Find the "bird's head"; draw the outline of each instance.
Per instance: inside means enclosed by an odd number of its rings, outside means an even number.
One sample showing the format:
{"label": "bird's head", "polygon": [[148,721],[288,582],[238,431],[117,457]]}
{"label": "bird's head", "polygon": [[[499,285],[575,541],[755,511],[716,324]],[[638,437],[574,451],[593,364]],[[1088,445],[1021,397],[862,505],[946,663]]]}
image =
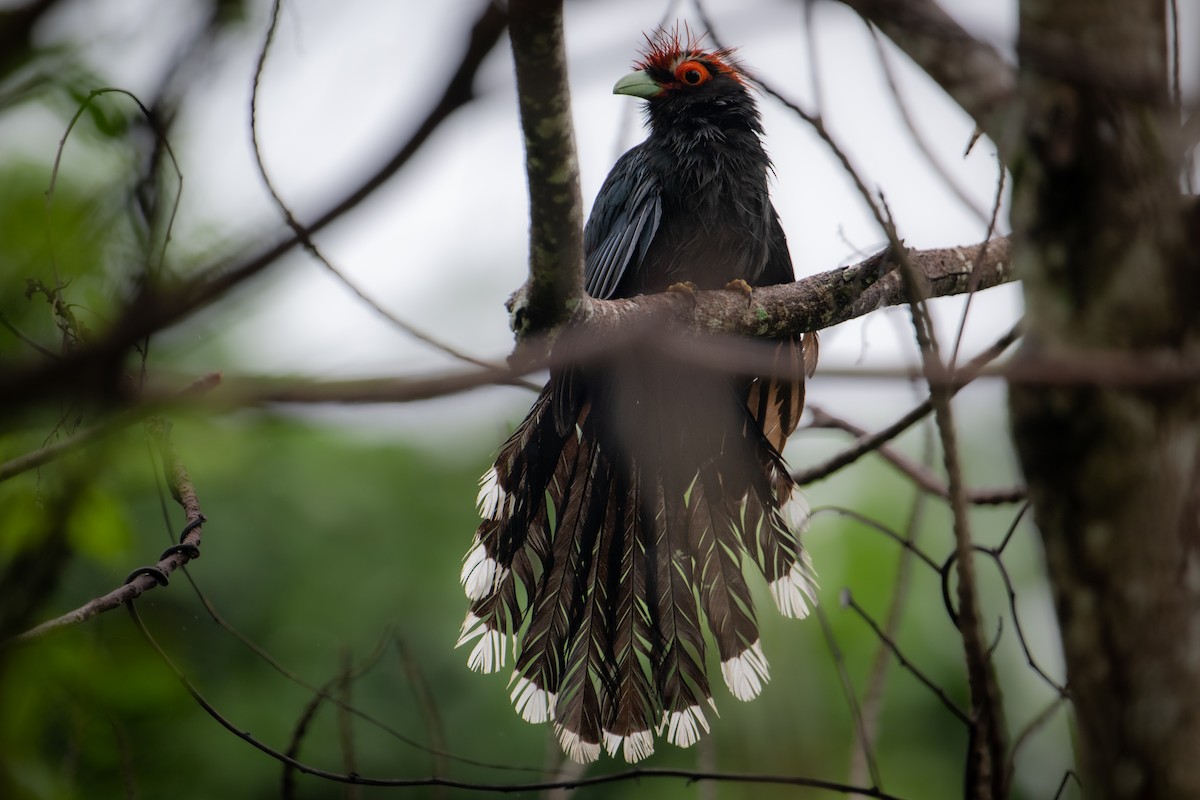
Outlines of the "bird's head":
{"label": "bird's head", "polygon": [[702,36],[697,38],[685,27],[682,34],[677,26],[674,30],[660,29],[645,37],[647,44],[635,66],[635,71],[621,78],[614,86],[614,93],[646,99],[651,126],[657,128],[661,121],[673,126],[684,119],[701,119],[721,126],[748,127],[758,131],[758,115],[743,69],[736,59],[732,48],[705,49]]}

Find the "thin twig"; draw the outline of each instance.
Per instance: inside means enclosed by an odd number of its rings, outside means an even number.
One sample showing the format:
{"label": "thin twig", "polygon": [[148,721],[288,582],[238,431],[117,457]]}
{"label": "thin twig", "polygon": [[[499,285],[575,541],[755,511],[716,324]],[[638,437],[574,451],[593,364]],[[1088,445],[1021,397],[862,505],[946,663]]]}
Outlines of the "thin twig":
{"label": "thin twig", "polygon": [[1068,769],[1064,774],[1056,792],[1053,797],[1053,800],[1059,800],[1062,796],[1069,782],[1073,779],[1078,786],[1082,789],[1082,785],[1076,772],[1072,769]]}
{"label": "thin twig", "polygon": [[965,725],[971,726],[971,721],[967,714],[956,705],[944,691],[907,659],[893,640],[884,632],[870,615],[856,602],[848,589],[844,589],[841,598],[842,605],[858,614],[872,629],[881,642],[885,644],[895,656],[901,666],[907,670],[939,699],[948,710]]}
{"label": "thin twig", "polygon": [[824,638],[834,663],[850,712],[853,727],[857,743],[864,759],[872,786],[882,789],[882,781],[873,750],[872,742],[868,734],[861,707],[846,665],[845,659],[833,631],[823,606],[817,604],[814,610],[820,624]]}
{"label": "thin twig", "polygon": [[[949,487],[929,468],[910,459],[889,446],[882,445],[875,450],[878,454],[911,479],[920,491],[944,498],[949,498]],[[1026,494],[1024,486],[992,489],[968,489],[966,496],[968,502],[974,505],[994,505],[1019,502],[1025,499]],[[808,403],[807,407],[813,417],[809,427],[839,429],[861,438],[869,435],[868,431],[849,421],[830,414],[821,408]]]}
{"label": "thin twig", "polygon": [[1006,771],[1008,775],[1008,782],[1011,786],[1012,778],[1015,773],[1015,761],[1017,754],[1026,743],[1040,730],[1046,725],[1066,702],[1066,696],[1058,695],[1028,723],[1015,738],[1010,751]]}
{"label": "thin twig", "polygon": [[860,523],[870,529],[882,534],[903,548],[909,551],[934,572],[940,574],[942,566],[917,546],[909,538],[898,533],[882,523],[854,510],[837,506],[817,506],[810,511],[810,519],[814,519],[824,513],[831,513],[846,517]]}
{"label": "thin twig", "polygon": [[[977,271],[973,271],[968,286],[966,303],[960,316],[959,325],[954,340],[954,345],[948,362],[948,370],[953,371],[957,362],[971,305],[978,287],[980,276]],[[985,233],[980,262],[985,261],[986,249],[991,241],[997,225],[1005,187],[1007,173],[1002,162],[999,162],[998,180],[990,218]]]}
{"label": "thin twig", "polygon": [[135,603],[129,602],[127,606],[134,624],[147,642],[197,704],[226,730],[261,752],[308,775],[339,783],[394,787],[443,786],[465,790],[496,793],[512,793],[533,792],[556,788],[574,788],[621,783],[653,778],[677,779],[689,782],[703,781],[807,787],[842,794],[857,794],[880,800],[904,800],[899,797],[874,788],[856,787],[838,782],[800,776],[750,773],[704,773],[690,770],[641,768],[566,781],[553,781],[516,784],[500,784],[464,781],[440,777],[412,778],[385,778],[337,773],[309,765],[272,748],[225,717],[201,694],[161,647],[138,614]]}
{"label": "thin twig", "polygon": [[929,166],[941,180],[943,185],[951,192],[962,206],[970,211],[981,221],[987,220],[987,215],[983,210],[950,173],[933,152],[931,147],[910,113],[908,104],[901,96],[893,65],[882,41],[879,29],[865,17],[860,17],[866,26],[874,44],[877,58],[880,64],[895,107],[913,142]]}
{"label": "thin twig", "polygon": [[[864,746],[852,752],[849,782],[860,782],[869,763],[867,756],[872,753],[879,736],[885,689],[891,659],[888,644],[881,640],[872,660],[862,697],[862,712],[864,736]],[[905,547],[899,553],[883,628],[887,640],[895,641],[909,595],[914,557]],[[926,492],[917,490],[914,494],[911,509],[905,526],[904,541],[915,546],[928,496]],[[926,425],[924,440],[924,464],[932,463],[934,452],[932,438]]]}
{"label": "thin twig", "polygon": [[427,735],[431,760],[431,775],[438,776],[447,774],[446,759],[446,742],[441,718],[435,698],[422,669],[419,660],[399,634],[394,632],[392,637],[402,666],[417,704]]}
{"label": "thin twig", "polygon": [[[850,464],[894,438],[928,414],[932,408],[932,403],[928,398],[894,423],[871,435],[862,437],[846,450],[819,464],[793,474],[793,478],[799,485],[806,485],[821,479]],[[1012,329],[961,369],[954,378],[955,391],[970,382],[984,366],[999,357],[1018,337],[1019,325]]]}
{"label": "thin twig", "polygon": [[[449,760],[466,765],[500,771],[536,774],[541,771],[536,768],[519,764],[490,762],[461,756],[440,746],[427,746],[379,719],[352,706],[344,706],[338,698],[330,693],[329,683],[318,687],[287,668],[272,655],[240,631],[220,614],[211,600],[200,588],[186,568],[184,574],[190,582],[197,597],[215,624],[235,639],[284,678],[310,693],[318,704],[328,702],[414,749],[428,753],[436,760]],[[372,654],[365,659],[364,666],[373,664],[374,652],[381,652],[392,634],[389,629],[380,640]]]}
{"label": "thin twig", "polygon": [[42,355],[51,359],[55,359],[59,357],[56,353],[43,346],[35,340],[25,334],[14,325],[3,312],[0,312],[0,325],[2,325],[15,335],[19,339]]}
{"label": "thin twig", "polygon": [[[372,721],[352,706],[346,696],[335,692],[341,682],[354,680],[370,671],[380,662],[391,637],[390,628],[380,638],[371,652],[360,664],[344,663],[339,673],[318,688],[310,687],[312,695],[295,723],[285,754],[293,758],[298,757],[301,745],[324,702],[328,701],[337,707],[340,728],[344,720],[352,715]],[[281,780],[281,796],[286,800],[294,797],[296,790],[296,770],[285,762]]]}
{"label": "thin twig", "polygon": [[[357,774],[357,757],[353,734],[353,718],[345,709],[351,706],[352,700],[351,692],[355,669],[350,648],[343,645],[340,654],[341,668],[336,679],[337,698],[341,701],[338,707],[337,719],[338,737],[342,760],[343,771],[348,774]],[[344,800],[358,800],[361,796],[360,787],[351,784],[344,787],[343,796]]]}

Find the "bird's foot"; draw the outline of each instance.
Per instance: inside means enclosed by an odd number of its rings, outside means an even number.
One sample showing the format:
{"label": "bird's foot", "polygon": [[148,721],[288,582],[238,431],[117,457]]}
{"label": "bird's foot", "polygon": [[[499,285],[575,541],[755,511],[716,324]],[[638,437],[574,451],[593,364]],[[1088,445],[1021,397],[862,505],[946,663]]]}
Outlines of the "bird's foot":
{"label": "bird's foot", "polygon": [[749,304],[752,298],[753,292],[753,288],[744,279],[738,278],[726,283],[725,290],[736,291],[743,294]]}
{"label": "bird's foot", "polygon": [[680,294],[686,297],[690,300],[691,304],[694,310],[696,302],[697,285],[690,281],[674,283],[667,287],[666,291],[671,293]]}

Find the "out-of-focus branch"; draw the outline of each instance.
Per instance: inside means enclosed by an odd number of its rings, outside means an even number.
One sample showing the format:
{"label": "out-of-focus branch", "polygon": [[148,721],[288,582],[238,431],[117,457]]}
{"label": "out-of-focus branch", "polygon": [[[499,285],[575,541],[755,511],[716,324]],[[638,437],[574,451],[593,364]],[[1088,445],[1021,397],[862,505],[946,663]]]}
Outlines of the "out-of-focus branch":
{"label": "out-of-focus branch", "polygon": [[[301,242],[295,233],[274,244],[208,267],[194,277],[172,287],[146,285],[120,315],[111,330],[55,361],[0,365],[0,381],[7,389],[0,397],[0,410],[8,410],[49,397],[66,389],[111,399],[120,397],[121,360],[145,337],[167,328],[224,296],[227,292],[264,271]],[[487,3],[471,29],[467,47],[438,101],[389,161],[313,221],[304,226],[310,237],[354,208],[401,170],[451,114],[474,98],[473,83],[476,72],[505,29],[508,20],[497,4]]]}
{"label": "out-of-focus branch", "polygon": [[74,610],[37,626],[5,642],[0,642],[0,646],[26,644],[84,621],[129,602],[159,585],[165,585],[170,574],[199,556],[201,529],[205,519],[201,511],[194,487],[186,469],[179,458],[169,434],[169,423],[159,418],[152,418],[146,422],[147,430],[159,448],[163,463],[164,475],[172,496],[184,510],[187,522],[180,546],[169,548],[154,566],[137,569],[123,585],[100,597],[95,598]]}
{"label": "out-of-focus branch", "polygon": [[384,307],[329,259],[312,238],[309,231],[296,217],[281,195],[266,166],[260,140],[258,121],[258,100],[267,59],[278,28],[282,0],[276,0],[272,5],[269,26],[259,51],[250,102],[250,118],[251,140],[255,164],[264,185],[278,210],[303,246],[331,275],[377,314],[406,334],[456,359],[483,367],[495,366],[474,357],[423,331],[399,317]]}
{"label": "out-of-focus branch", "polygon": [[[876,451],[879,455],[912,480],[915,485],[923,491],[947,499],[950,495],[948,486],[933,470],[886,445],[880,445]],[[1020,486],[995,489],[966,489],[966,502],[975,505],[994,505],[1018,502],[1025,498],[1025,490]],[[810,403],[807,407],[814,417],[810,427],[843,430],[859,438],[871,435],[868,431],[850,421],[833,415]]]}
{"label": "out-of-focus branch", "polygon": [[[821,479],[846,466],[899,435],[932,411],[932,401],[928,398],[894,423],[870,435],[861,437],[847,449],[824,462],[791,476],[800,485],[806,485]],[[958,371],[952,389],[957,390],[971,381],[985,365],[999,357],[1017,338],[1017,328],[1014,327],[990,347]]]}
{"label": "out-of-focus branch", "polygon": [[72,451],[137,422],[161,410],[166,406],[186,402],[215,388],[221,382],[221,373],[209,373],[194,381],[182,390],[157,400],[142,403],[93,426],[81,430],[66,438],[0,464],[0,482],[44,465]]}
{"label": "out-of-focus branch", "polygon": [[841,0],[848,6],[875,25],[933,79],[975,120],[978,127],[1004,151],[1001,114],[1014,95],[1016,79],[1015,69],[991,46],[974,38],[956,22],[933,0]]}
{"label": "out-of-focus branch", "polygon": [[21,64],[32,50],[33,32],[36,26],[58,4],[59,0],[36,0],[18,7],[0,10],[0,77]]}
{"label": "out-of-focus branch", "polygon": [[539,333],[568,319],[583,291],[583,212],[571,114],[562,23],[562,0],[510,0],[510,28],[522,127],[525,141],[530,210],[529,281],[510,302],[513,328],[521,336]]}

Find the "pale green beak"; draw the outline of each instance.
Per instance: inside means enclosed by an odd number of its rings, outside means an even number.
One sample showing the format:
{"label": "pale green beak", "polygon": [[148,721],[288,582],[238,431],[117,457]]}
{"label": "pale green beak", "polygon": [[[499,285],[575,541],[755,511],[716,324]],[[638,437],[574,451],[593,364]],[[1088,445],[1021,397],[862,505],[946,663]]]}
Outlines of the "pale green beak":
{"label": "pale green beak", "polygon": [[633,96],[648,99],[656,97],[663,89],[645,70],[631,73],[621,78],[613,87],[613,93]]}

